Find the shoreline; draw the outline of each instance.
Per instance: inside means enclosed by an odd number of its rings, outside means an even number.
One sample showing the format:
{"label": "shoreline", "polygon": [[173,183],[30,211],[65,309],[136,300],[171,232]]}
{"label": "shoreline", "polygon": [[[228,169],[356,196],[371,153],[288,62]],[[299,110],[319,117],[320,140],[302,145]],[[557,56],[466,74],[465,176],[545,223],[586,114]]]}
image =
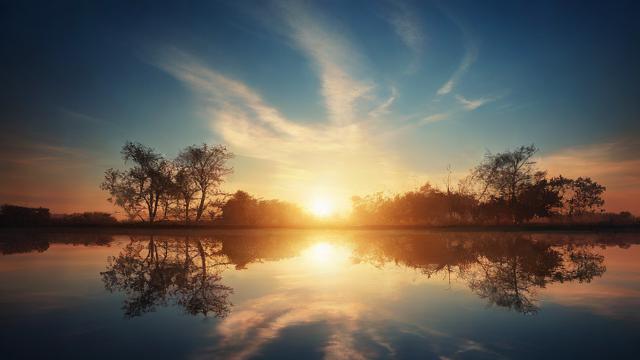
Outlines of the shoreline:
{"label": "shoreline", "polygon": [[536,224],[514,225],[442,225],[438,226],[430,225],[315,225],[293,226],[266,226],[244,225],[180,224],[151,224],[135,223],[133,224],[89,225],[61,225],[0,227],[0,232],[93,232],[98,231],[109,232],[132,231],[136,232],[143,231],[207,231],[235,231],[258,230],[289,230],[340,231],[401,231],[405,230],[439,232],[633,232],[640,232],[640,224],[625,225],[605,224]]}

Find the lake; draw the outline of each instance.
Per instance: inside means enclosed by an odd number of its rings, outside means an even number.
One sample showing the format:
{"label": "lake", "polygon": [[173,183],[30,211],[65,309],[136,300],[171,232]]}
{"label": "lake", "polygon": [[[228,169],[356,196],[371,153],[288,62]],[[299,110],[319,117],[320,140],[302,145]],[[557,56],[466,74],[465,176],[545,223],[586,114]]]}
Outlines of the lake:
{"label": "lake", "polygon": [[0,357],[4,359],[65,358],[112,358],[335,359],[364,359],[377,358],[418,359],[573,358],[614,359],[635,358],[640,334],[640,233],[560,233],[505,232],[306,230],[131,231],[113,230],[3,231],[0,235]]}

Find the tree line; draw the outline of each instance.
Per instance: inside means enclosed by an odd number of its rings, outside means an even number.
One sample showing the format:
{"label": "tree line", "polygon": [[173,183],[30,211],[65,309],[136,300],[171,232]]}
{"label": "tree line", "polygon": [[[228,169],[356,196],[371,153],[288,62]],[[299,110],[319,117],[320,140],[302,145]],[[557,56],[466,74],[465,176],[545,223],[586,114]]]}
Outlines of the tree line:
{"label": "tree line", "polygon": [[[381,193],[352,197],[352,211],[348,218],[341,219],[340,224],[359,225],[442,225],[467,224],[520,224],[533,221],[540,222],[548,221],[623,224],[638,223],[637,219],[627,211],[618,214],[604,213],[603,194],[607,188],[588,177],[568,178],[561,175],[552,177],[538,167],[534,157],[538,150],[533,144],[498,153],[487,153],[468,175],[454,184],[448,176],[442,189],[427,183],[415,190],[392,195]],[[108,200],[123,210],[124,215],[131,221],[156,222],[203,223],[249,226],[304,226],[319,221],[297,205],[285,201],[260,199],[244,191],[237,191],[232,194],[224,192],[222,186],[234,169],[228,163],[234,156],[225,146],[204,144],[187,146],[172,160],[150,147],[136,142],[126,142],[120,151],[126,167],[120,169],[108,168],[99,187],[109,193]],[[9,226],[58,225],[103,225],[116,223],[115,217],[107,213],[90,212],[52,217],[48,209],[4,205],[0,210],[0,225]]]}
{"label": "tree line", "polygon": [[[415,225],[524,223],[529,221],[559,217],[570,219],[603,211],[605,187],[588,177],[569,178],[561,176],[551,177],[537,166],[534,156],[538,150],[533,144],[495,154],[487,153],[479,164],[472,169],[469,175],[454,185],[448,177],[444,190],[427,183],[416,190],[390,196],[380,193],[352,198],[351,223],[362,225]],[[233,155],[224,145],[193,145],[185,148],[173,159],[167,159],[154,149],[139,143],[126,142],[121,151],[127,170],[107,169],[101,188],[110,194],[109,200],[123,209],[128,218],[152,222],[160,220],[195,222],[208,220],[230,225],[278,226],[303,225],[314,220],[297,205],[277,200],[261,200],[241,190],[231,195],[222,191],[222,185],[233,170],[228,164]],[[630,213],[617,215],[617,220],[634,222]]]}
{"label": "tree line", "polygon": [[[471,223],[483,224],[490,223],[508,223],[519,224],[536,219],[563,217],[571,221],[574,217],[603,212],[605,187],[588,177],[569,178],[561,176],[549,177],[547,172],[538,168],[534,156],[538,150],[533,144],[495,154],[487,153],[481,162],[471,170],[470,174],[453,186],[448,177],[444,191],[427,183],[415,191],[389,196],[379,193],[361,197],[356,196],[352,198],[354,221],[361,224],[414,224],[412,225]],[[621,213],[619,217],[632,219],[631,213]]]}
{"label": "tree line", "polygon": [[108,213],[102,212],[89,212],[66,214],[56,215],[52,215],[49,209],[41,207],[36,208],[19,206],[15,205],[5,204],[0,207],[0,226],[62,226],[109,225],[117,223],[117,219]]}
{"label": "tree line", "polygon": [[238,191],[232,194],[223,191],[222,186],[228,175],[232,174],[233,169],[228,163],[234,156],[225,146],[204,144],[187,146],[173,159],[168,159],[151,147],[136,142],[126,142],[121,151],[122,156],[128,169],[107,169],[101,189],[108,191],[110,195],[108,200],[121,208],[130,220],[139,220],[151,223],[159,221],[201,222],[206,220],[228,225],[284,226],[301,225],[309,221],[310,217],[298,206],[284,201],[259,199],[243,191]]}

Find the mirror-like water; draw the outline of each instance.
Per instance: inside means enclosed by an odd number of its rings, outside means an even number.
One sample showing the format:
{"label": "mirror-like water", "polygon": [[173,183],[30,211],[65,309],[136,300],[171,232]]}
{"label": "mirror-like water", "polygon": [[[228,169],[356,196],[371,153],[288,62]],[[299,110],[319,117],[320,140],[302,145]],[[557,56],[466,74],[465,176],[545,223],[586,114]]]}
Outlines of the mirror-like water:
{"label": "mirror-like water", "polygon": [[640,327],[640,243],[639,234],[441,232],[395,231],[238,230],[207,232],[164,232],[148,234],[2,232],[0,239],[0,340],[1,358],[289,358],[293,359],[332,358],[414,358],[457,359],[480,358],[634,358]]}

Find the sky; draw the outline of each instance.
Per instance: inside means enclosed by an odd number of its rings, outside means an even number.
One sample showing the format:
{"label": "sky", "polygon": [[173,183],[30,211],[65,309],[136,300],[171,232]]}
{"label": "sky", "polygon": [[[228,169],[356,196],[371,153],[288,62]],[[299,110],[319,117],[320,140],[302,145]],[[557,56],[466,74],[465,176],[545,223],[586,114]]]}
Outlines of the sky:
{"label": "sky", "polygon": [[330,200],[340,212],[348,209],[351,196],[379,192],[392,193],[414,189],[427,181],[442,187],[449,167],[455,180],[460,179],[486,154],[533,143],[540,148],[535,161],[551,175],[589,176],[607,187],[605,209],[612,211],[630,210],[640,215],[640,25],[640,5],[633,1],[414,1],[353,1],[190,1],[166,4],[160,1],[58,2],[8,1],[0,4],[0,202],[48,207],[55,213],[91,210],[114,211],[99,186],[106,168],[124,166],[118,150],[127,140],[143,142],[171,158],[191,143],[226,144],[234,154],[234,173],[223,186],[226,191],[245,190],[262,198],[279,198],[306,206],[320,198]]}

